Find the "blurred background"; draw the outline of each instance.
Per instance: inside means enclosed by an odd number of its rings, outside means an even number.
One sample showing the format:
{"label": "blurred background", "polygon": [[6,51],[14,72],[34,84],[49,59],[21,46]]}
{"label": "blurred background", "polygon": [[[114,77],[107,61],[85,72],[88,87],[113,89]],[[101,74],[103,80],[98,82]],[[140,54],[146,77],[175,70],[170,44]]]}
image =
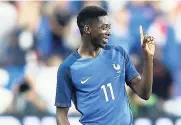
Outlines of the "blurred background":
{"label": "blurred background", "polygon": [[[139,25],[143,26],[144,32],[155,37],[156,49],[154,60],[154,64],[153,93],[151,97],[148,101],[143,101],[127,87],[127,91],[130,99],[130,106],[134,116],[134,125],[181,125],[181,2],[177,1],[120,1],[112,0],[110,1],[40,1],[10,1],[0,2],[0,124],[5,125],[56,125],[55,118],[55,108],[54,104],[55,100],[56,76],[58,67],[67,56],[79,47],[80,43],[80,34],[76,22],[76,15],[81,8],[90,5],[96,5],[107,9],[112,23],[111,32],[111,36],[109,40],[109,44],[120,45],[127,51],[138,71],[142,73],[143,58],[140,46]],[[79,125],[80,114],[72,106],[69,111],[69,119],[72,125]]]}

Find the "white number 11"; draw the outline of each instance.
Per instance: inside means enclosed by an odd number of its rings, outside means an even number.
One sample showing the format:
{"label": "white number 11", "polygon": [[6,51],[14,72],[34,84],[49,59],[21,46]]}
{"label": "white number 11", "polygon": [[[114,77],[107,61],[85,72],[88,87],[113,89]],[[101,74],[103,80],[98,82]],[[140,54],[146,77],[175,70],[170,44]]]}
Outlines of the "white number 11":
{"label": "white number 11", "polygon": [[[109,101],[107,91],[105,85],[103,85],[102,84],[101,89],[103,89],[106,101],[107,103]],[[114,100],[115,99],[114,94],[111,83],[108,83],[107,86],[110,90],[112,99]]]}

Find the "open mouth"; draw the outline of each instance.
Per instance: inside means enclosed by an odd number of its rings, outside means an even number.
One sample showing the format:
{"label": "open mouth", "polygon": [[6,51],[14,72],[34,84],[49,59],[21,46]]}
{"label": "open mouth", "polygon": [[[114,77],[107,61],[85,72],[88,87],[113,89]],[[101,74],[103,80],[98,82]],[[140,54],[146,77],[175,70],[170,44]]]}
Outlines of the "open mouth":
{"label": "open mouth", "polygon": [[105,43],[107,43],[108,42],[108,38],[102,38]]}
{"label": "open mouth", "polygon": [[109,38],[104,38],[106,37],[102,38],[107,41],[108,39]]}

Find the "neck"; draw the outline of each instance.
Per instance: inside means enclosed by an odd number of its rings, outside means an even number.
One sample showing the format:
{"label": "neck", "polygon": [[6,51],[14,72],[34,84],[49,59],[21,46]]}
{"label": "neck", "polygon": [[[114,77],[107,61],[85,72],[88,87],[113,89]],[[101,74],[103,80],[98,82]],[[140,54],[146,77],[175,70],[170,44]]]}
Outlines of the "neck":
{"label": "neck", "polygon": [[82,44],[78,50],[78,52],[82,58],[83,57],[94,58],[97,56],[98,56],[98,55],[100,52],[102,48],[96,48],[96,47],[92,45],[90,39],[88,39],[82,38]]}

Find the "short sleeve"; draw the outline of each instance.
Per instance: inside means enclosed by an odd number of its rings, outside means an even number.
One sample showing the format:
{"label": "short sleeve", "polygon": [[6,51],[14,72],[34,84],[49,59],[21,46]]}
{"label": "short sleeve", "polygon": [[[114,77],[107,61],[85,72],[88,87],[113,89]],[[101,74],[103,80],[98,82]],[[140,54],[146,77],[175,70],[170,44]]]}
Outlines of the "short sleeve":
{"label": "short sleeve", "polygon": [[135,67],[132,63],[129,56],[127,55],[125,51],[124,51],[125,65],[125,76],[126,84],[129,85],[130,81],[137,76],[141,75],[137,72],[137,71]]}
{"label": "short sleeve", "polygon": [[64,67],[65,66],[60,66],[57,73],[57,85],[56,90],[55,105],[57,107],[71,107],[71,100],[72,92],[73,88],[72,90],[72,85],[69,73],[68,72],[68,68]]}

